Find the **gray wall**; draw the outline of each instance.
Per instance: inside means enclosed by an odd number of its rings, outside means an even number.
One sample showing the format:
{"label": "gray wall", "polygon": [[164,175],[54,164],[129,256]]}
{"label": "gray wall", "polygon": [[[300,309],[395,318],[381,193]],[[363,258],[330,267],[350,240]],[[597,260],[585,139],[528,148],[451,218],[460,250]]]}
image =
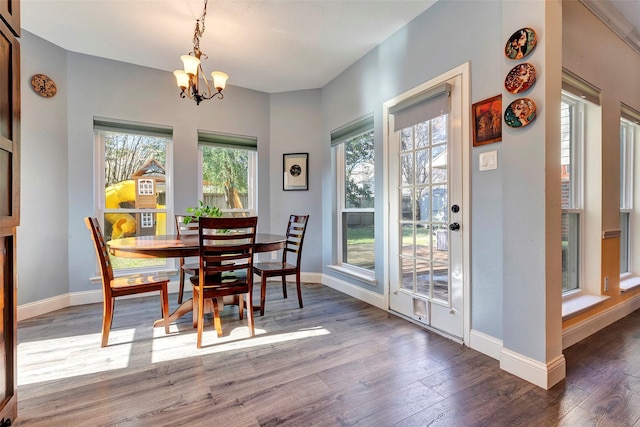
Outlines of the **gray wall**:
{"label": "gray wall", "polygon": [[[17,233],[18,249],[17,255],[18,269],[18,304],[42,300],[64,294],[69,291],[69,254],[67,248],[68,233],[69,195],[67,189],[69,165],[67,139],[67,68],[65,51],[28,33],[23,30],[21,40],[21,223]],[[42,98],[31,89],[31,75],[44,73],[54,80],[59,93],[53,98]]]}
{"label": "gray wall", "polygon": [[[272,179],[270,185],[271,230],[281,234],[286,231],[287,221],[290,214],[310,215],[304,243],[301,268],[303,272],[321,272],[321,253],[320,249],[322,240],[321,222],[322,202],[319,196],[322,190],[322,138],[321,93],[319,89],[272,94],[270,98],[270,119],[272,148],[269,161]],[[283,191],[283,154],[305,152],[309,154],[308,191]]]}

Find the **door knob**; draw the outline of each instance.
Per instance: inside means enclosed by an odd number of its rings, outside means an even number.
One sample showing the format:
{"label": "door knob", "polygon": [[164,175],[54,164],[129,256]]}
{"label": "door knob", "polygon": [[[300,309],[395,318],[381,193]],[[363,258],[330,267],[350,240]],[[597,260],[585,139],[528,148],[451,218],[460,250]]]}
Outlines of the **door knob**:
{"label": "door knob", "polygon": [[456,222],[453,223],[449,225],[449,229],[452,231],[459,231],[460,229],[460,224]]}

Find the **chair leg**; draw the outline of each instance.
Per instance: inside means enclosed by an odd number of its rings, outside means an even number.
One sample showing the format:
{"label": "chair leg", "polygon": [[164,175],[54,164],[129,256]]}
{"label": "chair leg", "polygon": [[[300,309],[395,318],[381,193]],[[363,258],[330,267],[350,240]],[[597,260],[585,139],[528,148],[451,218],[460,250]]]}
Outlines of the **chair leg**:
{"label": "chair leg", "polygon": [[298,270],[296,273],[296,284],[298,297],[299,305],[300,308],[303,308],[302,296],[301,291],[301,286],[300,273]]}
{"label": "chair leg", "polygon": [[198,304],[196,296],[196,292],[194,291],[193,295],[192,304],[192,322],[193,328],[197,328],[198,320],[198,315],[199,311],[198,308]]}
{"label": "chair leg", "polygon": [[[202,346],[202,336],[204,325],[204,300],[203,296],[198,291],[197,300],[197,306],[198,310],[197,315],[197,347],[199,350]],[[194,292],[194,299],[196,295]],[[195,310],[195,304],[194,307]],[[194,315],[195,317],[195,312]]]}
{"label": "chair leg", "polygon": [[266,286],[267,278],[266,274],[262,274],[264,275],[261,275],[261,284],[260,305],[260,316],[264,315],[265,308],[266,292]]}
{"label": "chair leg", "polygon": [[162,313],[164,321],[165,330],[165,334],[169,334],[170,321],[169,320],[169,312],[168,293],[168,289],[165,287],[164,289],[160,291],[161,300],[162,308]]}
{"label": "chair leg", "polygon": [[287,299],[288,295],[287,297],[286,281],[286,277],[283,273],[282,278],[282,282],[283,298],[286,299]]}
{"label": "chair leg", "polygon": [[222,331],[220,315],[220,310],[218,306],[218,302],[216,298],[212,299],[213,303],[214,323],[218,338],[222,336]]}
{"label": "chair leg", "polygon": [[102,338],[101,347],[107,347],[108,343],[109,334],[112,323],[113,316],[114,304],[113,298],[109,298],[108,301],[105,296],[103,303],[103,313],[102,334]]}
{"label": "chair leg", "polygon": [[244,304],[245,304],[244,300],[244,296],[240,295],[236,295],[237,298],[238,296],[238,304],[239,316],[239,320],[243,320],[244,316]]}
{"label": "chair leg", "polygon": [[180,272],[179,271],[180,277],[179,289],[178,300],[178,304],[182,304],[183,300],[184,288],[185,277],[185,273],[182,267],[184,263],[184,259],[180,259],[180,264],[179,268]]}
{"label": "chair leg", "polygon": [[[247,315],[250,338],[255,336],[254,317],[252,298],[252,293],[250,289],[249,291],[246,295],[247,300],[246,305],[247,303]],[[240,299],[243,299],[242,295]]]}

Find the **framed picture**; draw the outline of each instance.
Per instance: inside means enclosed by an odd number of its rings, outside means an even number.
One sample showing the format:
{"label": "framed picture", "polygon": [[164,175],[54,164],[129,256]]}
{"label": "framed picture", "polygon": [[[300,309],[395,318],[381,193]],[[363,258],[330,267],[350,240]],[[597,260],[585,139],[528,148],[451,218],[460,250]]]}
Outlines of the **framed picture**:
{"label": "framed picture", "polygon": [[287,191],[298,190],[308,190],[308,153],[289,153],[287,154],[283,154],[283,190]]}
{"label": "framed picture", "polygon": [[473,104],[472,108],[473,130],[473,147],[501,141],[502,137],[502,94]]}

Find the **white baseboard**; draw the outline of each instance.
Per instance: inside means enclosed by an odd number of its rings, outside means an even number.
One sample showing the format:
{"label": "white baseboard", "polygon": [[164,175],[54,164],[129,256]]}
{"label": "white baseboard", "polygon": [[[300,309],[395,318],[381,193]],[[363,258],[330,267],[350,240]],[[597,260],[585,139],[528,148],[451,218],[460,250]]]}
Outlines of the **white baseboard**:
{"label": "white baseboard", "polygon": [[346,294],[383,310],[387,311],[389,309],[385,305],[384,295],[373,292],[366,289],[349,283],[331,276],[321,275],[321,283],[326,286],[330,287]]}
{"label": "white baseboard", "polygon": [[62,295],[21,305],[17,306],[17,321],[19,321],[68,307],[71,305],[70,298],[70,293]]}
{"label": "white baseboard", "polygon": [[[33,317],[71,306],[97,303],[101,303],[103,299],[101,288],[96,290],[86,291],[70,293],[30,303],[19,305],[17,308],[17,321],[25,320]],[[169,293],[178,293],[179,289],[179,281],[173,281],[169,283]],[[124,298],[135,298],[150,295],[148,294],[139,294],[123,297]]]}
{"label": "white baseboard", "polygon": [[548,363],[543,363],[524,356],[518,353],[502,348],[500,359],[500,368],[536,385],[547,390],[566,377],[566,361],[563,355]]}
{"label": "white baseboard", "polygon": [[475,330],[470,331],[470,341],[467,345],[471,348],[497,360],[500,360],[500,356],[503,346],[503,341],[494,337]]}
{"label": "white baseboard", "polygon": [[568,328],[563,331],[563,337],[562,348],[564,349],[582,340],[626,316],[631,313],[640,308],[640,294],[638,294],[622,303],[610,308]]}

